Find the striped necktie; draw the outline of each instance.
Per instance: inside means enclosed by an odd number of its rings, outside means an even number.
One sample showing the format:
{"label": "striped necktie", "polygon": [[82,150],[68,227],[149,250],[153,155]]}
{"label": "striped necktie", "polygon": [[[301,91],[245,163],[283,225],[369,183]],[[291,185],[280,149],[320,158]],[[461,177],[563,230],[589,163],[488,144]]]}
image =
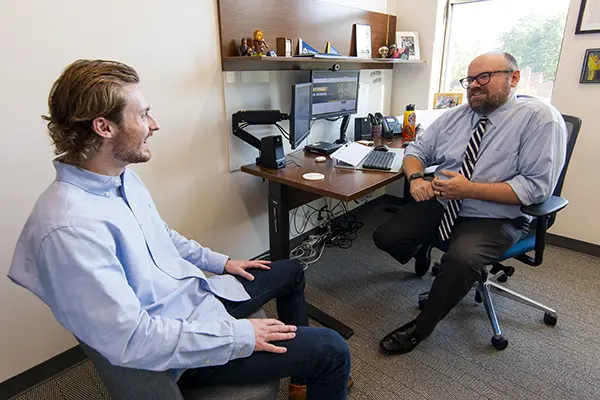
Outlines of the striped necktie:
{"label": "striped necktie", "polygon": [[[478,156],[481,141],[486,129],[488,118],[484,116],[479,120],[471,138],[468,143],[463,162],[459,173],[466,177],[469,181],[471,179]],[[448,240],[458,216],[462,202],[462,200],[449,200],[444,213],[438,230],[440,238],[443,242]]]}

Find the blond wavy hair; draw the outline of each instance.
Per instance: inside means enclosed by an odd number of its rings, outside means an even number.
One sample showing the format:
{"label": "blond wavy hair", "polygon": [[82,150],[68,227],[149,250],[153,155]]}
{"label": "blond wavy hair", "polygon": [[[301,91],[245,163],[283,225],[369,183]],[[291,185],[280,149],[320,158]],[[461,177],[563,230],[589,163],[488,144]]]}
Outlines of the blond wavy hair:
{"label": "blond wavy hair", "polygon": [[77,60],[68,66],[54,83],[51,89],[48,100],[49,116],[41,116],[47,122],[47,127],[55,148],[54,152],[65,162],[76,165],[80,165],[88,159],[89,155],[99,149],[102,143],[102,137],[96,134],[92,127],[92,122],[95,118],[103,117],[119,125],[122,121],[126,100],[122,91],[123,85],[139,83],[139,76],[134,69],[121,62],[101,60]]}

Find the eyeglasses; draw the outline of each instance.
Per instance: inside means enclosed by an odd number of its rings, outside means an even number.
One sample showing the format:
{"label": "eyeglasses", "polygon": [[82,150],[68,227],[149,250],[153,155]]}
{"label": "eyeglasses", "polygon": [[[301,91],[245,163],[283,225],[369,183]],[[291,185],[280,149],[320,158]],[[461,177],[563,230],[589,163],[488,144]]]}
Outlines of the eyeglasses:
{"label": "eyeglasses", "polygon": [[481,73],[474,77],[466,77],[459,80],[459,82],[463,87],[463,88],[467,89],[473,81],[477,81],[477,82],[481,87],[489,83],[493,74],[498,73],[511,73],[515,70],[498,70],[496,71],[490,71]]}

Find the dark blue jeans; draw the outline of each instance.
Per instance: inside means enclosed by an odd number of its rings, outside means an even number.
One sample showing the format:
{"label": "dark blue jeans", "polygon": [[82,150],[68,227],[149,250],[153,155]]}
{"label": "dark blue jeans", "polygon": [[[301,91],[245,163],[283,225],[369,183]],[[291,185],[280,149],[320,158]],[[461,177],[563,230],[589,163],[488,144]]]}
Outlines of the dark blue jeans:
{"label": "dark blue jeans", "polygon": [[201,386],[224,384],[248,384],[264,382],[291,376],[307,382],[307,399],[347,399],[347,386],[350,370],[350,354],[348,346],[341,336],[331,329],[308,327],[308,317],[305,309],[304,296],[305,281],[302,267],[297,261],[283,260],[272,263],[270,270],[253,269],[248,271],[255,276],[254,282],[238,277],[252,299],[242,302],[237,302],[221,299],[229,313],[236,318],[244,318],[256,311],[271,299],[276,298],[278,319],[287,324],[299,326],[295,338],[291,340],[273,342],[274,345],[287,347],[287,353],[279,354],[267,352],[254,352],[250,357],[233,360],[222,366],[196,368],[187,370],[178,382],[183,390]]}

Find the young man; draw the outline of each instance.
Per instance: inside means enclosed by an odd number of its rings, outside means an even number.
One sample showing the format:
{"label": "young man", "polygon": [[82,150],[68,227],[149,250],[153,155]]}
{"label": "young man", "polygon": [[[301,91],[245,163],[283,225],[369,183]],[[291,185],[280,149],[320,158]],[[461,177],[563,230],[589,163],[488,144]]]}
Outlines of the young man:
{"label": "young man", "polygon": [[[187,239],[168,227],[161,219],[149,193],[137,175],[126,167],[130,164],[146,162],[152,157],[148,142],[159,126],[141,92],[137,72],[123,63],[98,60],[79,60],[68,66],[52,87],[49,100],[48,128],[58,156],[54,163],[57,178],[40,197],[18,240],[9,276],[16,283],[30,290],[48,305],[59,322],[83,342],[94,348],[115,365],[152,370],[174,370],[183,389],[201,385],[254,383],[292,376],[290,398],[345,399],[349,377],[350,357],[348,346],[338,334],[330,329],[310,328],[304,304],[304,275],[301,266],[293,261],[236,261]],[[275,297],[279,319],[244,319]],[[208,278],[203,271],[216,274]]]}
{"label": "young man", "polygon": [[[474,59],[468,67],[468,76],[460,81],[467,90],[468,105],[452,108],[436,120],[406,151],[403,166],[414,202],[404,207],[392,218],[377,229],[373,237],[376,245],[404,264],[414,257],[416,273],[421,276],[428,271],[430,260],[430,244],[436,240],[448,243],[448,250],[442,258],[439,274],[432,285],[425,308],[416,319],[390,333],[381,340],[380,345],[383,351],[390,354],[402,354],[410,351],[431,334],[437,324],[469,291],[481,275],[481,269],[495,261],[528,231],[530,219],[520,211],[520,206],[542,202],[551,196],[565,161],[567,130],[561,114],[553,107],[535,99],[516,98],[514,91],[521,77],[516,60],[508,53],[488,53]],[[424,166],[438,165],[433,182],[423,179]]]}

